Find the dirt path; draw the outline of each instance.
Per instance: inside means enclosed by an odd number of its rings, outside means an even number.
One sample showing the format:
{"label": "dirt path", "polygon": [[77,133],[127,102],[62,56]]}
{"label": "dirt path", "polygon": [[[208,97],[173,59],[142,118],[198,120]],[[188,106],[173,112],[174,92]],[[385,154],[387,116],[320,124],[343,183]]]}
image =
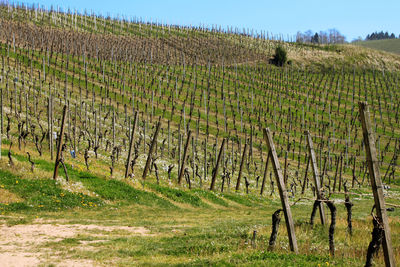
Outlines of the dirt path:
{"label": "dirt path", "polygon": [[11,226],[3,225],[0,226],[0,266],[34,266],[52,264],[56,266],[100,266],[100,263],[85,259],[73,259],[63,258],[59,256],[59,252],[44,246],[49,242],[59,242],[67,238],[73,238],[79,235],[91,235],[97,238],[104,238],[104,240],[81,241],[82,249],[91,249],[86,244],[106,241],[108,235],[112,232],[124,233],[127,235],[137,235],[144,236],[151,235],[149,230],[143,227],[115,226],[103,226],[92,224],[85,225],[81,224],[58,224],[55,222],[45,222],[41,223],[35,222],[32,224],[23,224]]}

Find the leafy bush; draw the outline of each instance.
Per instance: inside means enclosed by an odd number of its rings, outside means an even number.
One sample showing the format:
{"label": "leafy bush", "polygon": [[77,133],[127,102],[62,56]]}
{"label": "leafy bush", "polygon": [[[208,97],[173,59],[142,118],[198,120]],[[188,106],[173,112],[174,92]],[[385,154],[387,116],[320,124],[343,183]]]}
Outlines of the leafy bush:
{"label": "leafy bush", "polygon": [[283,66],[287,61],[287,53],[285,49],[281,46],[277,46],[275,50],[275,55],[273,56],[272,63],[276,65],[277,66]]}

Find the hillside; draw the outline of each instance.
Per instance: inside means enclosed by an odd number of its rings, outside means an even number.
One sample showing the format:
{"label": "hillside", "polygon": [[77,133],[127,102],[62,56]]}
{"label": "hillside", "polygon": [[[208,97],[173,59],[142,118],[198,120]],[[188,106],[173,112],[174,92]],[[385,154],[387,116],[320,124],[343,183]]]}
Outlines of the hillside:
{"label": "hillside", "polygon": [[[400,139],[399,115],[400,103],[399,77],[400,56],[351,45],[322,46],[280,42],[264,36],[257,38],[238,32],[155,24],[19,7],[2,4],[0,8],[1,101],[0,218],[1,223],[0,260],[8,262],[27,257],[30,265],[46,264],[75,265],[258,265],[277,266],[292,264],[295,260],[300,266],[316,265],[361,266],[364,261],[372,227],[370,214],[373,202],[359,113],[358,101],[367,101],[376,138],[379,165],[385,187],[386,202],[396,208],[389,215],[396,261],[400,261],[399,165]],[[272,214],[282,205],[263,130],[270,128],[292,209],[299,246],[299,255],[290,252],[286,228],[280,225],[275,251],[269,247]],[[309,221],[316,193],[305,131],[311,132],[322,191],[337,206],[336,257],[328,256],[328,225],[310,228]],[[278,45],[286,47],[291,64],[280,68],[268,63]],[[354,236],[348,236],[344,195],[348,191],[353,204]],[[52,180],[58,148],[63,162],[56,179]],[[383,265],[383,256],[378,256],[376,262]],[[64,146],[56,146],[61,137]],[[253,231],[258,231],[252,243]],[[64,134],[60,133],[64,120]],[[325,216],[331,215],[326,207]]]}
{"label": "hillside", "polygon": [[378,40],[364,41],[354,43],[354,44],[365,47],[388,52],[398,54],[400,54],[400,39],[386,39],[382,40]]}

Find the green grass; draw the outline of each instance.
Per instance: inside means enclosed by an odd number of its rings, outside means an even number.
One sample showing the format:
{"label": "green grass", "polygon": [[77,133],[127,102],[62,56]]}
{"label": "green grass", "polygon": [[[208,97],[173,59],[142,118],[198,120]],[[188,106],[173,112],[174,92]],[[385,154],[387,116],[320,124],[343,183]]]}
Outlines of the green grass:
{"label": "green grass", "polygon": [[150,206],[159,206],[165,208],[172,208],[175,206],[169,202],[159,197],[154,193],[136,189],[126,183],[122,181],[114,180],[110,179],[108,180],[99,178],[87,172],[79,172],[77,175],[82,183],[90,190],[94,192],[104,199],[114,201],[118,200],[141,205]]}
{"label": "green grass", "polygon": [[255,204],[252,200],[252,198],[248,195],[240,195],[233,193],[222,193],[223,197],[239,204],[250,207],[255,205]]}
{"label": "green grass", "polygon": [[177,189],[150,183],[147,183],[146,186],[168,198],[176,202],[188,204],[195,207],[205,207],[209,206],[205,204],[201,199],[201,198],[196,195],[191,193],[191,192],[180,189]]}
{"label": "green grass", "polygon": [[222,199],[222,195],[219,194],[208,190],[200,189],[193,189],[192,192],[196,195],[200,197],[202,197],[215,204],[220,205],[226,207],[228,206],[228,203],[224,200]]}
{"label": "green grass", "polygon": [[24,179],[4,170],[0,170],[0,184],[6,189],[16,194],[24,200],[23,202],[6,204],[0,204],[0,209],[3,211],[37,210],[55,211],[62,209],[68,209],[78,207],[94,207],[103,205],[103,201],[98,198],[92,197],[79,193],[74,193],[61,189],[54,180],[42,179],[33,180],[31,179]]}
{"label": "green grass", "polygon": [[400,39],[386,39],[384,40],[377,40],[365,41],[355,42],[354,44],[370,48],[398,54],[400,54]]}

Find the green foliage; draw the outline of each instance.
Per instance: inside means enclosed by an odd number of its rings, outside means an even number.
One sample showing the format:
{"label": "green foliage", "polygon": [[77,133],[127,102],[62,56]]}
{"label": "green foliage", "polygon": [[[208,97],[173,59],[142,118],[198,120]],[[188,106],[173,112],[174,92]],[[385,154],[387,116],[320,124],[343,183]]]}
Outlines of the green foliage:
{"label": "green foliage", "polygon": [[285,49],[281,46],[277,46],[275,49],[275,53],[271,62],[277,66],[283,66],[287,61],[287,53]]}

